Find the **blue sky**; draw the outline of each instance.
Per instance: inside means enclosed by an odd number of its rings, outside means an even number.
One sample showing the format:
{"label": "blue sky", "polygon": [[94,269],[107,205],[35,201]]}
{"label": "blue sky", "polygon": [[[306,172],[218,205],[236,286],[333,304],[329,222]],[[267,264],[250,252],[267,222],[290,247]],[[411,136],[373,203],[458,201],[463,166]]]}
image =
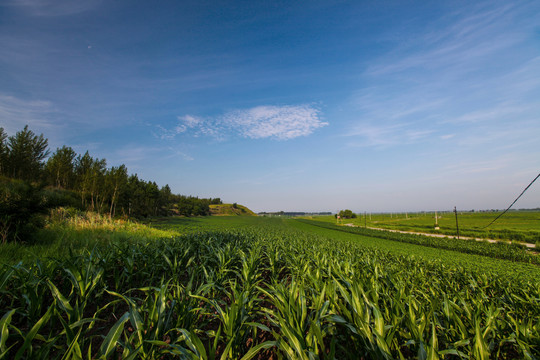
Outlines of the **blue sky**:
{"label": "blue sky", "polygon": [[[4,0],[0,6],[0,125],[11,135],[28,123],[31,129],[48,137],[51,150],[65,144],[108,160],[108,166],[126,164],[130,172],[162,185],[169,184],[175,193],[221,198],[225,201],[242,203],[256,211],[335,211],[346,208],[359,212],[461,209],[501,209],[506,207],[540,171],[540,1],[369,1],[273,1],[188,1]],[[536,184],[514,206],[518,208],[540,207],[540,184]]]}

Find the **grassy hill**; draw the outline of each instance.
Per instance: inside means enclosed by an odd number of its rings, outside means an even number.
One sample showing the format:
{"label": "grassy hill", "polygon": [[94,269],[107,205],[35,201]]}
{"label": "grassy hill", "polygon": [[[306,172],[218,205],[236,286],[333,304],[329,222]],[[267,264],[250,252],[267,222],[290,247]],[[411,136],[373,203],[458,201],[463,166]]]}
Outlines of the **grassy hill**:
{"label": "grassy hill", "polygon": [[256,214],[252,211],[246,207],[242,205],[226,204],[222,204],[218,205],[210,205],[210,211],[212,216],[256,216]]}

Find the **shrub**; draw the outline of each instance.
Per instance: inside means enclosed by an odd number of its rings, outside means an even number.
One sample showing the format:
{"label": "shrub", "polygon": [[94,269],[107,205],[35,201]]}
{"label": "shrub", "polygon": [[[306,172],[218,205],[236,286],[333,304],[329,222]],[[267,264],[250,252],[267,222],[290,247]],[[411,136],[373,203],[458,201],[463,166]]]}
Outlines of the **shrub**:
{"label": "shrub", "polygon": [[32,233],[37,229],[43,226],[43,220],[41,214],[46,211],[46,202],[40,187],[35,186],[29,183],[18,180],[13,180],[2,178],[0,181],[0,242],[4,243],[12,241],[28,241]]}
{"label": "shrub", "polygon": [[339,216],[344,219],[348,219],[355,218],[357,217],[355,213],[348,209],[344,210],[342,210],[339,212]]}

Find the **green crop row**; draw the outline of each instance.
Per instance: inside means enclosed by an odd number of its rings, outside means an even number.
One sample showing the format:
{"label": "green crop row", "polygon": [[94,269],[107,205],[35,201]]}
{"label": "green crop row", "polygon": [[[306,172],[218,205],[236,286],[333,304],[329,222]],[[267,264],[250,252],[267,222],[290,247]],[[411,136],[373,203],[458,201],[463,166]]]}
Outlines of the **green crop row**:
{"label": "green crop row", "polygon": [[540,265],[540,257],[529,253],[526,249],[519,246],[503,243],[492,243],[480,241],[466,240],[461,240],[450,238],[442,238],[419,235],[377,230],[359,227],[341,226],[326,222],[304,219],[297,219],[296,221],[324,228],[375,238],[380,238],[395,241],[450,250],[469,254],[473,254],[495,258]]}
{"label": "green crop row", "polygon": [[[501,212],[458,212],[460,235],[488,239],[503,239],[509,241],[527,242],[533,244],[540,240],[540,211],[510,211],[490,226],[486,228]],[[437,220],[440,230],[434,230],[435,218],[433,213],[369,214],[359,214],[358,218],[343,220],[357,225],[372,227],[439,234],[444,234],[450,236],[456,236],[456,229],[455,214],[451,212],[439,212]],[[320,220],[335,223],[336,219],[332,216],[321,216],[316,219]]]}
{"label": "green crop row", "polygon": [[454,267],[462,267],[465,271],[477,273],[492,272],[509,280],[514,279],[520,281],[525,280],[535,282],[540,282],[540,267],[537,265],[471,254],[450,250],[378,238],[369,237],[337,230],[320,227],[294,220],[287,220],[286,222],[288,227],[307,233],[332,239],[339,241],[347,241],[363,247],[380,250],[399,256],[414,257],[421,261],[438,261],[447,266]]}
{"label": "green crop row", "polygon": [[533,359],[540,355],[540,288],[537,282],[509,279],[490,272],[480,274],[457,267],[363,247],[353,242],[330,239],[280,227],[260,225],[232,231],[202,232],[166,239],[147,241],[132,240],[119,243],[99,243],[91,250],[65,258],[38,261],[30,265],[5,266],[0,269],[0,358],[7,359],[164,359],[176,357],[187,359],[218,359],[282,358],[295,359],[355,359],[522,358]]}

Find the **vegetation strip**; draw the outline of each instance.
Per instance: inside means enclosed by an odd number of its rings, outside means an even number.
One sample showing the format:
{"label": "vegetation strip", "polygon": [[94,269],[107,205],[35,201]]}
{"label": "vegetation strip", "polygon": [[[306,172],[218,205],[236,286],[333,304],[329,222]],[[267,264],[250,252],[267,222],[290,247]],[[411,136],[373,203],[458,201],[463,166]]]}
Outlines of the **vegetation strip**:
{"label": "vegetation strip", "polygon": [[[389,229],[372,227],[368,227],[369,229],[382,231],[386,231],[400,233],[426,236],[440,238],[448,238],[448,235],[420,232],[408,231],[393,229]],[[486,239],[472,237],[460,236],[458,240],[463,240],[482,241],[492,243],[502,242],[500,241],[502,240]],[[521,246],[525,248],[535,248],[534,244],[526,243],[516,245]],[[358,225],[346,224],[344,226],[359,227]],[[506,242],[510,244],[512,243]]]}
{"label": "vegetation strip", "polygon": [[348,233],[371,237],[432,247],[450,250],[459,252],[508,260],[533,264],[540,265],[540,260],[537,255],[530,254],[523,248],[515,245],[500,243],[492,243],[460,240],[448,238],[436,238],[419,235],[392,232],[355,227],[340,226],[326,222],[304,219],[295,219],[297,221],[316,226]]}
{"label": "vegetation strip", "polygon": [[[495,211],[458,211],[458,215],[460,231],[460,236],[464,236],[485,239],[496,239],[510,241],[517,241],[532,244],[537,244],[540,249],[540,212],[538,208],[529,210],[518,210],[510,211],[488,229],[484,227],[499,213]],[[373,227],[445,235],[452,237],[457,236],[455,222],[455,214],[443,211],[436,214],[427,212],[415,213],[371,214],[360,214],[355,218],[342,220],[363,227]],[[335,223],[336,219],[332,216],[319,216],[317,220]]]}

